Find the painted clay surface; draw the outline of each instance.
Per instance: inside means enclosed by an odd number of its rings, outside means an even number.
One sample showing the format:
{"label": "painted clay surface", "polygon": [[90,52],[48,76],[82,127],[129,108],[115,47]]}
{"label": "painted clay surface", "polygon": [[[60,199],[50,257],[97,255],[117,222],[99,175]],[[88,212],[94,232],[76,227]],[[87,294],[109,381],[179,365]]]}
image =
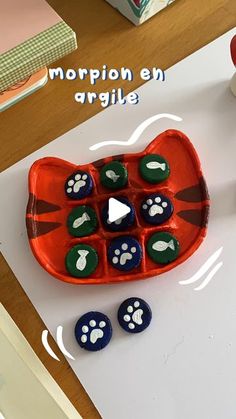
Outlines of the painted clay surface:
{"label": "painted clay surface", "polygon": [[[156,276],[174,268],[191,256],[200,245],[206,234],[209,209],[209,199],[198,157],[189,139],[180,131],[168,130],[156,137],[143,152],[109,157],[92,163],[79,166],[57,158],[48,157],[36,161],[30,169],[29,178],[29,199],[27,208],[26,221],[28,236],[33,253],[40,264],[53,276],[63,281],[76,284],[95,284],[131,281]],[[136,268],[129,272],[120,272],[108,261],[107,250],[111,241],[123,233],[107,231],[101,222],[94,234],[87,237],[72,237],[69,233],[67,227],[67,218],[72,209],[79,205],[88,205],[93,207],[99,217],[106,199],[121,195],[131,200],[135,208],[135,222],[125,234],[136,238],[141,246],[143,255],[141,263]],[[85,244],[94,248],[98,255],[98,264],[96,269],[88,278],[76,278],[67,273],[65,262],[66,255],[71,248],[79,244]],[[174,235],[180,245],[180,251],[177,259],[166,265],[157,264],[149,257],[146,250],[147,242],[153,234],[164,231]],[[170,218],[160,225],[150,225],[145,221],[140,212],[140,204],[149,194],[159,193],[168,197],[173,204],[174,210]],[[150,184],[141,177],[139,169],[139,161],[148,154],[159,154],[168,161],[170,168],[170,176],[164,181],[156,185]],[[109,190],[100,183],[100,171],[105,164],[118,160],[124,164],[128,172],[128,184],[123,188],[117,191]],[[65,196],[64,185],[69,176],[79,170],[87,172],[92,176],[94,186],[90,195],[83,199],[75,200]],[[80,266],[86,263],[87,256],[83,255]],[[157,249],[161,246],[158,242]]]}

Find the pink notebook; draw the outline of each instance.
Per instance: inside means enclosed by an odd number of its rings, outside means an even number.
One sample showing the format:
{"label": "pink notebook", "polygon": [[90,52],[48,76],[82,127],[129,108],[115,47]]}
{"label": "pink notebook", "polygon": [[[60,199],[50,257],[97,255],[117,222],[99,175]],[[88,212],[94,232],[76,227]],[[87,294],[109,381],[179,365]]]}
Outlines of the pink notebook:
{"label": "pink notebook", "polygon": [[1,22],[0,27],[0,54],[4,53],[29,39],[46,30],[52,26],[62,21],[60,17],[49,5],[45,0],[0,0],[0,18]]}
{"label": "pink notebook", "polygon": [[15,84],[54,62],[73,51],[77,48],[76,35],[73,31],[48,4],[45,0],[0,0],[0,92],[4,91]]}

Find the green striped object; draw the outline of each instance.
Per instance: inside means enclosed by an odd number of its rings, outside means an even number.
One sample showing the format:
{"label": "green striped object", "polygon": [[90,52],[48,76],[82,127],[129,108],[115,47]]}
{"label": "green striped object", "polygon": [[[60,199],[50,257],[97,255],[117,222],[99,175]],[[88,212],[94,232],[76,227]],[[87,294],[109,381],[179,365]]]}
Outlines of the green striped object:
{"label": "green striped object", "polygon": [[68,54],[77,48],[76,36],[72,29],[64,22],[62,21],[32,38],[26,41],[14,48],[0,55],[0,91],[4,90],[55,61]]}

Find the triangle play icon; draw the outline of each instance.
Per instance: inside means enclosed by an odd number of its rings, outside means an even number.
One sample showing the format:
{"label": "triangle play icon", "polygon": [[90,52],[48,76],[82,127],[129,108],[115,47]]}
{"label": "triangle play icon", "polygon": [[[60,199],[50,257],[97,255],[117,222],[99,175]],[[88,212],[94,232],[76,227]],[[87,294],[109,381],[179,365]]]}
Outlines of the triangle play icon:
{"label": "triangle play icon", "polygon": [[127,205],[114,198],[109,198],[108,207],[108,218],[111,223],[127,215],[131,210]]}

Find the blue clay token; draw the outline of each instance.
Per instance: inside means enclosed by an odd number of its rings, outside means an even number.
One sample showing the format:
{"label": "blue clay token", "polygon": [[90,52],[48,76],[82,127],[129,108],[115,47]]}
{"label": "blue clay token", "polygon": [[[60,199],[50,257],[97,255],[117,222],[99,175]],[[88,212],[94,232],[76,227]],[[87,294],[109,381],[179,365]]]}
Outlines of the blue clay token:
{"label": "blue clay token", "polygon": [[102,218],[104,226],[109,230],[114,231],[121,231],[126,229],[132,226],[134,222],[135,218],[135,211],[134,206],[130,203],[128,199],[124,197],[115,197],[115,199],[126,205],[130,208],[130,212],[123,217],[111,223],[112,222],[109,222],[108,206],[109,208],[108,202],[105,204],[102,210]]}
{"label": "blue clay token", "polygon": [[102,349],[107,346],[111,339],[112,335],[112,326],[110,321],[108,317],[100,312],[92,311],[83,315],[77,322],[75,328],[75,337],[80,347],[86,350],[91,351],[98,351]]}
{"label": "blue clay token", "polygon": [[129,271],[133,269],[138,267],[141,261],[142,257],[142,249],[140,243],[134,238],[130,236],[121,236],[117,238],[112,240],[108,249],[108,258],[113,267],[121,271]]}
{"label": "blue clay token", "polygon": [[89,173],[88,173],[84,171],[78,171],[74,173],[68,178],[67,179],[65,185],[65,192],[68,198],[73,199],[82,199],[86,197],[92,192],[93,186],[93,182],[92,178]]}
{"label": "blue clay token", "polygon": [[157,193],[146,196],[144,200],[142,201],[140,210],[142,216],[147,223],[155,225],[158,225],[163,223],[170,218],[173,212],[173,206],[169,198],[159,193]]}
{"label": "blue clay token", "polygon": [[121,327],[126,331],[130,333],[139,333],[146,329],[149,325],[151,321],[152,317],[152,312],[149,306],[144,300],[140,298],[132,297],[124,301],[120,306],[118,312],[118,321]]}

